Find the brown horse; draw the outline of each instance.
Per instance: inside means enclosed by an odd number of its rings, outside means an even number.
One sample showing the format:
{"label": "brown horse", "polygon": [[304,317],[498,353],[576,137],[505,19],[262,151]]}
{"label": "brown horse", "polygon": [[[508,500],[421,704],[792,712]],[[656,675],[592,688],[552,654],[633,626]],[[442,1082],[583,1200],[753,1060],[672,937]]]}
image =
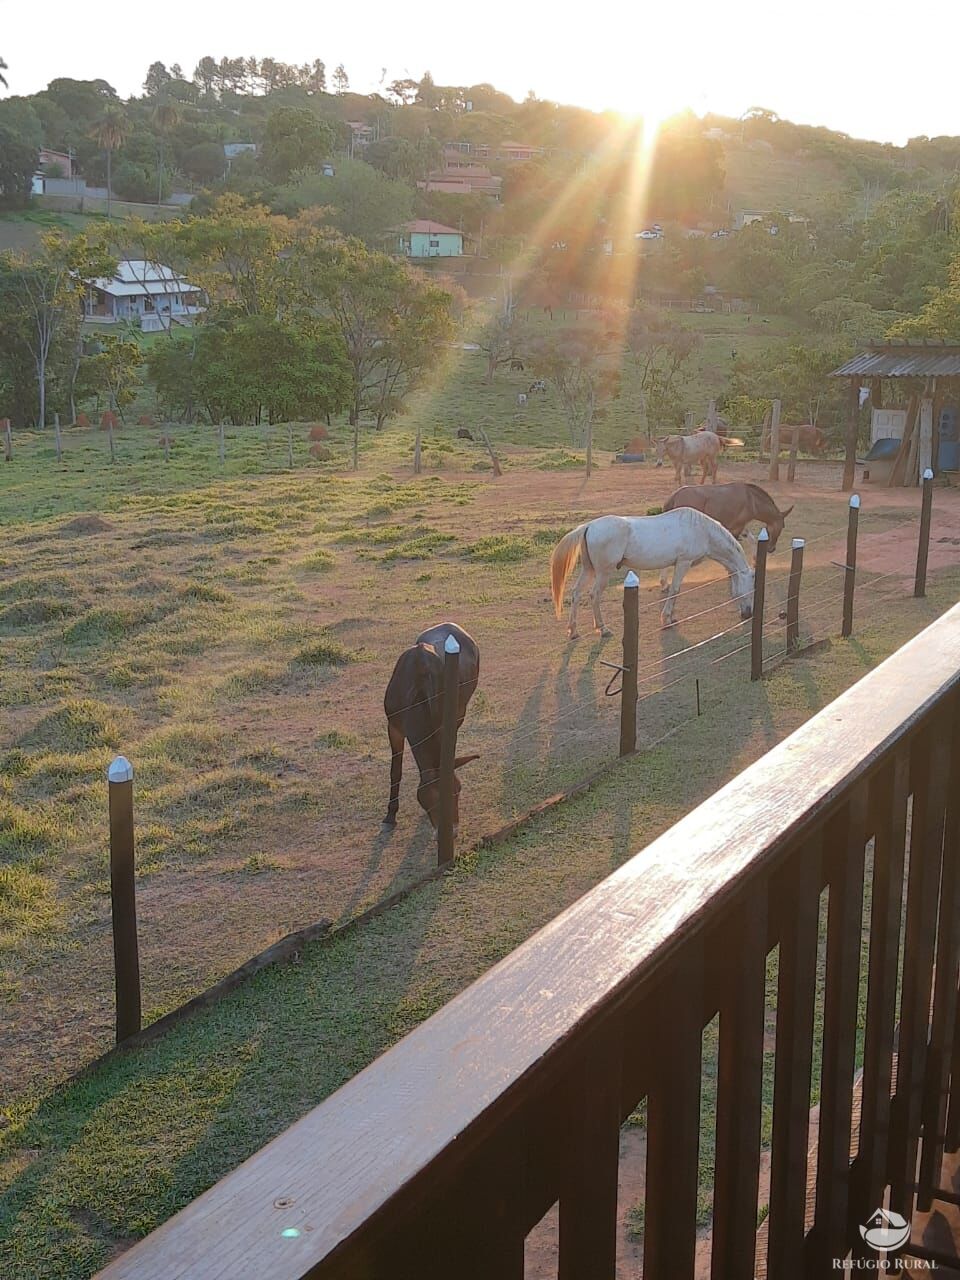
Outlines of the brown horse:
{"label": "brown horse", "polygon": [[[453,636],[460,645],[457,730],[464,720],[467,705],[477,686],[479,675],[479,649],[473,638],[455,623],[441,623],[421,633],[414,644],[400,655],[388,684],[384,699],[391,753],[390,794],[385,824],[395,825],[398,807],[405,739],[409,743],[420,773],[417,798],[435,829],[438,823],[440,794],[439,779],[442,738],[444,647],[448,637]],[[454,774],[454,834],[458,826],[460,780]],[[455,758],[456,769],[479,757],[474,754]]]}
{"label": "brown horse", "polygon": [[752,521],[756,521],[766,526],[769,538],[768,551],[774,552],[786,518],[794,508],[780,511],[768,493],[755,484],[736,482],[709,487],[687,485],[677,489],[664,503],[664,512],[680,507],[692,507],[715,519],[738,539]]}
{"label": "brown horse", "polygon": [[[789,452],[792,446],[793,433],[797,432],[798,450],[818,455],[823,453],[826,447],[827,441],[823,431],[813,424],[802,424],[794,426],[781,423],[779,430],[780,450]],[[762,446],[765,451],[770,448],[771,434],[770,429],[767,425],[762,433]]]}

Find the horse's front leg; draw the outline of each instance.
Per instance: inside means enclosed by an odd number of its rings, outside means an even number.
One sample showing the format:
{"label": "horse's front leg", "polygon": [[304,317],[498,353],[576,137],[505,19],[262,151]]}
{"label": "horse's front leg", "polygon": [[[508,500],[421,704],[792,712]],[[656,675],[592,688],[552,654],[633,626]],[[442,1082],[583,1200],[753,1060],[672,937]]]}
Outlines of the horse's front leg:
{"label": "horse's front leg", "polygon": [[607,584],[607,580],[596,573],[592,594],[593,613],[596,630],[603,636],[609,636],[613,634],[603,621],[601,610],[601,600],[603,592]]}
{"label": "horse's front leg", "polygon": [[673,579],[669,593],[663,605],[661,613],[661,621],[663,626],[671,626],[674,622],[674,612],[675,600],[680,588],[684,576],[691,566],[692,562],[688,560],[678,560],[675,565]]}
{"label": "horse's front leg", "polygon": [[387,812],[383,821],[385,825],[395,825],[399,804],[399,796],[402,773],[404,742],[405,741],[403,731],[391,721],[388,721],[388,735],[391,751],[390,782],[390,794]]}

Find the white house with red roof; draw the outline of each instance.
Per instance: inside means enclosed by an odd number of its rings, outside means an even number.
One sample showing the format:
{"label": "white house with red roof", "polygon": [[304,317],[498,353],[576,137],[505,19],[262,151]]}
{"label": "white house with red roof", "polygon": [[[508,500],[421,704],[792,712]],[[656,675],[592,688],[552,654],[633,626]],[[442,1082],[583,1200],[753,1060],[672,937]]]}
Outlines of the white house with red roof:
{"label": "white house with red roof", "polygon": [[417,219],[406,223],[401,227],[398,242],[399,252],[410,258],[419,259],[437,257],[457,257],[463,255],[463,236],[461,231],[427,219]]}

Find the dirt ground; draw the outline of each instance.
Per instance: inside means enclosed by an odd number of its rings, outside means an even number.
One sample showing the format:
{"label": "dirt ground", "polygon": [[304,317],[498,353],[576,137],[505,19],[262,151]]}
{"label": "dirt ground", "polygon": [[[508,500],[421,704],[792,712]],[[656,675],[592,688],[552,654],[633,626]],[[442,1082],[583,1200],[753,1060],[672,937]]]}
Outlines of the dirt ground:
{"label": "dirt ground", "polygon": [[[618,699],[603,696],[621,641],[586,635],[571,644],[548,599],[549,538],[517,560],[480,560],[462,555],[460,545],[499,534],[528,537],[604,513],[645,514],[673,489],[672,471],[604,464],[587,484],[579,472],[512,468],[500,479],[445,472],[435,491],[470,486],[460,505],[438,501],[417,507],[416,520],[459,540],[426,560],[369,561],[360,549],[338,549],[330,571],[297,579],[298,591],[277,605],[285,621],[323,629],[358,656],[328,677],[250,689],[232,703],[214,702],[202,713],[239,751],[270,753],[269,795],[202,859],[163,862],[137,884],[145,1015],[150,1019],[184,1001],[284,934],[322,918],[341,922],[418,877],[435,863],[434,835],[415,802],[416,769],[407,755],[397,828],[381,827],[388,791],[388,752],[381,697],[395,657],[426,625],[453,618],[478,638],[482,657],[481,682],[461,733],[461,750],[481,753],[463,774],[460,841],[462,849],[616,755]],[[22,953],[15,1000],[8,1007],[0,1073],[0,1095],[16,1094],[68,1074],[111,1044],[113,1005],[109,897],[102,891],[71,911],[69,928],[58,945]],[[640,739],[648,743],[694,713],[692,679],[709,701],[713,681],[747,678],[749,656],[719,567],[708,562],[691,571],[677,609],[678,627],[661,631],[655,574],[641,583],[641,696]],[[847,510],[836,464],[800,463],[797,485],[767,485],[765,465],[722,466],[720,478],[762,481],[781,506],[796,504],[770,569],[769,611],[771,653],[779,640],[790,535],[807,537],[801,611],[806,635],[838,632]],[[864,487],[859,553],[864,609],[910,587],[916,556],[918,491]],[[186,521],[180,546],[146,547],[136,516],[110,513],[111,531],[95,535],[105,557],[137,555],[142,572],[182,573],[200,535]],[[958,564],[960,500],[955,489],[936,489],[928,571]],[[178,698],[201,704],[216,673],[203,655],[183,661]],[[12,708],[0,747],[17,740],[37,720],[35,707]],[[661,671],[660,659],[717,635],[714,643]],[[608,621],[618,630],[619,599],[614,585],[604,598]],[[658,695],[679,670],[692,680]],[[868,579],[885,575],[871,599]]]}

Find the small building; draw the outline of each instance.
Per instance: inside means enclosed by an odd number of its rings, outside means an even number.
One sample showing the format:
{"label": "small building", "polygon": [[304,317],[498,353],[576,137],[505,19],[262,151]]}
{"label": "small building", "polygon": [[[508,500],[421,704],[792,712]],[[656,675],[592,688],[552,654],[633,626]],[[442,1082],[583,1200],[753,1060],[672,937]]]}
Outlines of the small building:
{"label": "small building", "polygon": [[[502,178],[492,174],[488,167],[467,163],[451,163],[447,161],[442,169],[430,172],[426,180],[418,181],[417,186],[422,190],[442,192],[449,194],[485,194],[496,200],[500,199]],[[462,160],[460,153],[455,153]]]}
{"label": "small building", "polygon": [[256,156],[258,149],[257,144],[252,142],[234,142],[223,144],[224,155],[228,170],[236,157],[246,154]]}
{"label": "small building", "polygon": [[191,325],[195,316],[204,310],[202,290],[165,265],[141,260],[125,259],[120,262],[113,278],[97,278],[86,282],[87,288],[83,310],[84,320],[94,323],[107,324],[130,321],[146,332],[168,329],[173,323]]}
{"label": "small building", "polygon": [[73,160],[71,154],[45,148],[41,148],[39,152],[39,168],[47,176],[70,180],[73,176]]}
{"label": "small building", "polygon": [[871,412],[871,447],[886,439],[899,441],[887,484],[918,484],[925,470],[937,472],[960,470],[960,346],[936,338],[872,343],[829,376],[848,380],[850,388],[850,409],[845,476],[852,484],[857,430],[861,407],[869,401]]}
{"label": "small building", "polygon": [[365,121],[349,120],[345,122],[351,131],[350,148],[350,153],[354,154],[357,150],[362,150],[376,140],[376,130]]}
{"label": "small building", "polygon": [[530,145],[508,140],[501,143],[498,149],[499,158],[510,161],[527,161],[531,160],[541,153],[542,149]]}
{"label": "small building", "polygon": [[461,231],[430,220],[418,219],[404,224],[400,231],[398,242],[399,252],[410,258],[419,259],[438,257],[458,257],[463,255],[463,235]]}

